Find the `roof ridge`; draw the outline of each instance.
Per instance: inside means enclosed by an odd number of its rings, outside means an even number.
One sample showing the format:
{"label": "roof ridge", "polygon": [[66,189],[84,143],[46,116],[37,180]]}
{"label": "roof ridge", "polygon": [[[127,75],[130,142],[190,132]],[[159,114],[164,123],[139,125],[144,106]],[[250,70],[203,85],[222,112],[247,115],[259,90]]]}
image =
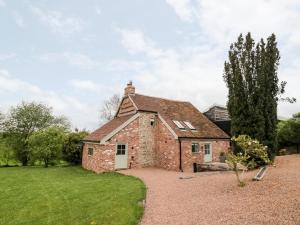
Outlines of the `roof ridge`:
{"label": "roof ridge", "polygon": [[165,98],[153,96],[140,94],[138,93],[136,93],[130,96],[139,95],[140,96],[153,98],[165,100],[170,101],[184,103],[190,103],[191,105],[191,102],[187,101],[176,100],[172,99]]}

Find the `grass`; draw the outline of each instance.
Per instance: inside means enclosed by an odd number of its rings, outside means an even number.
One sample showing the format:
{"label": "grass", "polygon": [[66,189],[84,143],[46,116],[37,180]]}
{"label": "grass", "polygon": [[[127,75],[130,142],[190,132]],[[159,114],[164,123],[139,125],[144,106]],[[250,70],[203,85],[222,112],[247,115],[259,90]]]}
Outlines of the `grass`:
{"label": "grass", "polygon": [[104,224],[107,225],[132,225],[138,223],[143,213],[143,208],[137,203],[145,198],[145,185],[138,179],[133,177],[112,173],[97,174],[86,171],[79,167],[52,167],[48,168],[34,167],[14,167],[12,168],[0,168],[0,224],[11,225],[96,225]]}

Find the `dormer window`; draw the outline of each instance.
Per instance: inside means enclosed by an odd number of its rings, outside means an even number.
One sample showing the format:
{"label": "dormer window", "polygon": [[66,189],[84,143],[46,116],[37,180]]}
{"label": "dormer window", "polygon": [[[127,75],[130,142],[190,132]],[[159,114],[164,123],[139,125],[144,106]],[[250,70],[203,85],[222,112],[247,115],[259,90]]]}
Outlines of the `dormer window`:
{"label": "dormer window", "polygon": [[190,122],[186,121],[184,121],[184,123],[188,128],[192,130],[196,130],[196,129]]}
{"label": "dormer window", "polygon": [[181,122],[176,120],[173,120],[173,121],[176,125],[177,127],[181,129],[185,129],[185,128]]}

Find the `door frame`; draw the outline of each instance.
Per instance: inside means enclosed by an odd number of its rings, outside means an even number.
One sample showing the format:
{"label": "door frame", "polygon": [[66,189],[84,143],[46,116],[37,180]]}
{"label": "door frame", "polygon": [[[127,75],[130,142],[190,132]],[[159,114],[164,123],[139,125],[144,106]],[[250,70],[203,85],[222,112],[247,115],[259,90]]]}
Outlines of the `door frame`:
{"label": "door frame", "polygon": [[[114,165],[115,163],[114,168],[117,169],[127,169],[128,167],[128,144],[123,142],[119,142],[115,144],[115,161]],[[115,167],[117,166],[116,162],[117,158],[118,154],[117,156],[117,151],[118,145],[125,145],[125,149],[126,163],[126,167],[119,168]]]}
{"label": "door frame", "polygon": [[[213,151],[212,153],[213,149],[212,146],[212,142],[204,142],[203,145],[204,148],[203,149],[204,157],[203,158],[205,163],[208,163],[213,161]],[[205,159],[205,155],[209,155],[207,154],[205,154],[205,145],[207,145],[207,143],[210,147],[210,152],[211,160],[210,161],[206,161]]]}

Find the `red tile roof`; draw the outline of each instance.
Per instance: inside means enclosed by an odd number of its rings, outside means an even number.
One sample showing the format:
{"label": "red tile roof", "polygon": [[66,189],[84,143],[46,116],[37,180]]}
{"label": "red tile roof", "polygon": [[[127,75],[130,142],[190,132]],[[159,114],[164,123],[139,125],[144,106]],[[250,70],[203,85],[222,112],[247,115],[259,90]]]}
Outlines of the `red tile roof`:
{"label": "red tile roof", "polygon": [[[174,131],[178,137],[192,138],[225,139],[229,138],[229,136],[212,122],[197,109],[191,103],[182,101],[178,101],[160,98],[147,96],[138,94],[129,95],[139,111],[147,111],[159,113],[162,117]],[[118,117],[116,117],[107,123],[84,138],[84,141],[100,142],[101,139],[120,126],[125,122],[135,115],[134,114]],[[197,130],[185,129],[180,129],[174,124],[173,120],[183,121],[187,121],[191,123]]]}
{"label": "red tile roof", "polygon": [[[150,111],[159,113],[162,117],[176,133],[178,137],[199,138],[229,138],[229,136],[212,122],[190,103],[189,102],[179,101],[172,100],[135,94],[130,96],[133,101],[137,107],[139,111]],[[178,128],[174,123],[173,120],[184,121],[188,121],[197,129],[194,131],[187,128],[183,130]]]}
{"label": "red tile roof", "polygon": [[117,117],[108,122],[98,129],[91,133],[83,139],[83,141],[100,142],[101,139],[114,130],[120,126],[125,122],[130,119],[133,115],[129,115],[127,116]]}

